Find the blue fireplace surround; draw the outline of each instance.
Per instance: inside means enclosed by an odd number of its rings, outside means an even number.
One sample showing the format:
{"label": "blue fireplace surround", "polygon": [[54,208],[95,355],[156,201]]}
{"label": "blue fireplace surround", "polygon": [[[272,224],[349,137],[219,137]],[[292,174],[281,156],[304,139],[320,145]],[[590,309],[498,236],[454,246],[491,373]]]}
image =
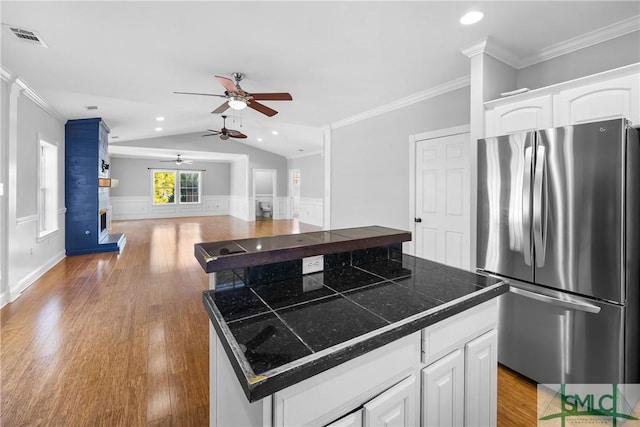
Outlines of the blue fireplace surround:
{"label": "blue fireplace surround", "polygon": [[101,118],[69,120],[65,126],[65,243],[66,255],[76,255],[92,253],[121,251],[127,242],[124,233],[110,234],[108,228],[109,193],[110,187],[99,186],[99,179],[108,182],[109,175],[108,138],[109,128]]}

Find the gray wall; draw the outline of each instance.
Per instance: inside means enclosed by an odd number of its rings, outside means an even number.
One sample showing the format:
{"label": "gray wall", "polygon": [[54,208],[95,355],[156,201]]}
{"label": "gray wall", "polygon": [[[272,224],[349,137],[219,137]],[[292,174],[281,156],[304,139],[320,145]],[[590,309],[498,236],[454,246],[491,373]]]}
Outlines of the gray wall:
{"label": "gray wall", "polygon": [[322,153],[288,159],[288,169],[299,169],[301,174],[300,191],[300,197],[305,198],[324,198],[324,157]]}
{"label": "gray wall", "polygon": [[[236,141],[221,141],[218,137],[202,138],[200,133],[187,134],[168,136],[113,143],[109,145],[120,145],[160,149],[165,148],[174,153],[178,148],[183,155],[189,151],[199,151],[210,152],[243,154],[248,156],[248,169],[277,169],[276,195],[281,196],[287,195],[287,161],[285,157],[261,150]],[[252,174],[250,173],[248,179],[248,188],[252,188]],[[234,182],[232,179],[232,195]],[[242,195],[248,195],[244,191]]]}
{"label": "gray wall", "polygon": [[[15,83],[13,95],[11,93],[13,85],[2,79],[2,92],[0,114],[2,127],[0,157],[0,179],[4,185],[4,194],[0,206],[3,210],[0,216],[0,230],[2,265],[2,280],[0,290],[0,305],[18,296],[24,289],[65,256],[64,185],[64,121],[48,112],[35,102]],[[39,135],[58,146],[58,231],[43,238],[38,237],[37,195],[38,191],[38,159]],[[15,134],[10,133],[15,128]]]}
{"label": "gray wall", "polygon": [[272,177],[272,172],[255,171],[255,195],[262,194],[272,194],[273,190]]}
{"label": "gray wall", "polygon": [[[36,214],[37,210],[38,178],[37,170],[39,153],[39,133],[48,141],[58,143],[58,153],[62,160],[59,166],[60,175],[64,176],[64,152],[63,147],[64,137],[58,121],[53,119],[48,113],[25,96],[19,96],[18,101],[18,125],[17,130],[18,134],[17,167],[17,194],[21,195],[17,199],[16,214],[18,218]],[[64,185],[62,180],[59,189],[59,197],[58,204],[60,208],[64,207]]]}
{"label": "gray wall", "polygon": [[152,184],[151,171],[147,168],[179,170],[205,170],[202,174],[202,195],[230,195],[230,164],[219,162],[196,162],[192,165],[178,166],[173,163],[161,162],[157,160],[150,160],[134,158],[116,157],[110,156],[110,177],[119,180],[118,187],[110,189],[110,195],[115,197],[126,196],[139,196],[152,197]]}
{"label": "gray wall", "polygon": [[408,230],[409,206],[409,135],[467,124],[470,119],[470,91],[468,86],[373,118],[332,130],[331,139],[331,228],[338,228],[368,225],[372,224]]}
{"label": "gray wall", "polygon": [[517,77],[517,87],[534,89],[586,76],[635,63],[640,62],[640,30],[632,33],[558,57],[518,70]]}

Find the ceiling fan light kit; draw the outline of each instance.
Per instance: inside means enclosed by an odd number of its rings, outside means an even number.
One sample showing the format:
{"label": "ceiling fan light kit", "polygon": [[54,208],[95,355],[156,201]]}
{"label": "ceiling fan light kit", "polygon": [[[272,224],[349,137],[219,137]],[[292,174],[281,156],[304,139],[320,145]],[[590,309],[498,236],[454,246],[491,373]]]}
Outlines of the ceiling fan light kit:
{"label": "ceiling fan light kit", "polygon": [[228,103],[229,107],[230,107],[235,110],[242,110],[247,107],[247,101],[244,99],[238,96],[233,96],[229,99]]}

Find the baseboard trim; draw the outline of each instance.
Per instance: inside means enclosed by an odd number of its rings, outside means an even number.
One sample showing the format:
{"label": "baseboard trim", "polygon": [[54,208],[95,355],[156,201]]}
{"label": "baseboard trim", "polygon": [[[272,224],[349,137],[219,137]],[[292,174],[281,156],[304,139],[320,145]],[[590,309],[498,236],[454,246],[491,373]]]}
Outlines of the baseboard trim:
{"label": "baseboard trim", "polygon": [[22,292],[30,286],[48,271],[65,258],[65,253],[62,251],[55,255],[32,272],[22,279],[18,281],[16,285],[10,288],[9,295],[5,295],[4,298],[10,300],[6,302],[13,302],[20,296]]}

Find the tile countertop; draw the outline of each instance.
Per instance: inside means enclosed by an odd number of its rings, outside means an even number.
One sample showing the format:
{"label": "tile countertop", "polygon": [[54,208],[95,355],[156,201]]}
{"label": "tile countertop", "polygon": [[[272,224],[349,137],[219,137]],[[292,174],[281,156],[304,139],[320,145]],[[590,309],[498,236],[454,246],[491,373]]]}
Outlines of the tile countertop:
{"label": "tile countertop", "polygon": [[508,291],[508,285],[501,281],[412,256],[403,255],[402,261],[387,260],[359,266],[352,266],[307,275],[299,278],[249,287],[244,286],[241,280],[231,279],[236,287],[217,291],[212,290],[203,292],[203,302],[213,325],[248,399],[253,402],[303,380],[502,294]]}

